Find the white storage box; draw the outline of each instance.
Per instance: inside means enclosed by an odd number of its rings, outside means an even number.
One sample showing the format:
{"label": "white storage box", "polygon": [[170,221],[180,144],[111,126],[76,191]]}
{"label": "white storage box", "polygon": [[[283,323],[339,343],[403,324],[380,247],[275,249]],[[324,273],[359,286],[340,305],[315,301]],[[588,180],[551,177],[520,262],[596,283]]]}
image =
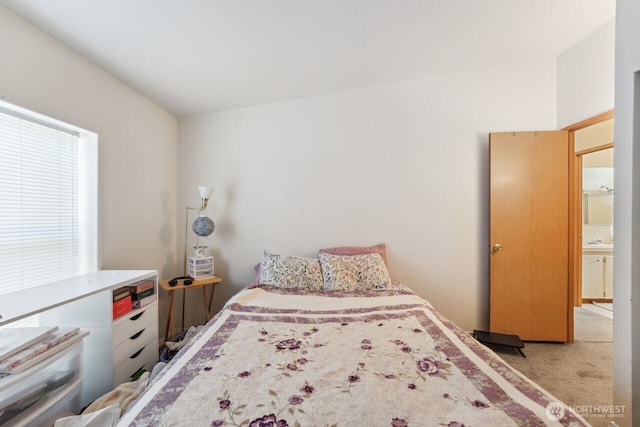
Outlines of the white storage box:
{"label": "white storage box", "polygon": [[0,378],[0,425],[4,426],[15,425],[27,425],[34,426],[71,413],[78,413],[80,409],[80,395],[82,348],[82,340],[18,374],[12,374]]}
{"label": "white storage box", "polygon": [[187,275],[194,278],[208,277],[214,275],[214,258],[210,256],[208,257],[203,257],[199,258],[195,257],[188,257]]}

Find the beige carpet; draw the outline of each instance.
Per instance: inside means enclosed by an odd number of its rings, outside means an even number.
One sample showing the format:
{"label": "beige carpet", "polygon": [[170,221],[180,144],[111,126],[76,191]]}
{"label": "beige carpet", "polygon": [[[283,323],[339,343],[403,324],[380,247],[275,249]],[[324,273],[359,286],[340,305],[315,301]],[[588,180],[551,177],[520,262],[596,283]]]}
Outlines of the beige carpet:
{"label": "beige carpet", "polygon": [[576,407],[590,424],[599,427],[610,426],[615,419],[591,407],[599,405],[612,405],[613,398],[612,385],[612,320],[581,308],[575,308],[575,342],[571,344],[539,343],[525,343],[524,353],[528,357],[524,358],[516,352],[506,348],[492,348],[512,366],[533,380],[569,406]]}

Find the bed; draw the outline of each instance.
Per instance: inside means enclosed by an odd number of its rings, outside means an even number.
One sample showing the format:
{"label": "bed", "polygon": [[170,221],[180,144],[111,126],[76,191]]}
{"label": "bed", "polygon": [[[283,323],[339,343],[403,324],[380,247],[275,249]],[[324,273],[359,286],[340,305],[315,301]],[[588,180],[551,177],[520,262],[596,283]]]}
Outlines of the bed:
{"label": "bed", "polygon": [[[491,351],[442,315],[425,300],[403,285],[391,284],[382,256],[374,254],[330,255],[344,264],[332,271],[321,252],[317,269],[312,258],[305,266],[295,262],[281,269],[272,277],[275,255],[265,254],[258,283],[241,290],[154,379],[139,398],[120,419],[119,426],[318,426],[483,426],[588,425],[580,416],[513,369]],[[373,271],[371,265],[352,263],[358,257],[375,259]]]}

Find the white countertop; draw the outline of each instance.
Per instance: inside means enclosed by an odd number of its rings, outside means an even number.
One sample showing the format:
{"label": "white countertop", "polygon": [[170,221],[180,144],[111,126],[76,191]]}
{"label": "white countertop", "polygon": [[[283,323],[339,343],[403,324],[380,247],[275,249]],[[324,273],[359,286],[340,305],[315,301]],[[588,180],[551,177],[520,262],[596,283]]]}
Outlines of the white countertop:
{"label": "white countertop", "polygon": [[583,253],[586,252],[613,252],[613,244],[611,243],[600,243],[596,244],[586,244],[582,246]]}

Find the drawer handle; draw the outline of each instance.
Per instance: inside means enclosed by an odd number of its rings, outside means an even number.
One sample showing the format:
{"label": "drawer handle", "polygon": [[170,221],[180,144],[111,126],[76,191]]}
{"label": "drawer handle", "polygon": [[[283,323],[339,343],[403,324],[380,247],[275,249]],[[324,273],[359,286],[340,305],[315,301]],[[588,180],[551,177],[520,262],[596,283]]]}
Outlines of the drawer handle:
{"label": "drawer handle", "polygon": [[134,340],[138,338],[145,330],[147,328],[143,328],[143,329],[133,335],[129,338],[130,340]]}
{"label": "drawer handle", "polygon": [[134,321],[139,319],[144,313],[145,312],[140,312],[142,313],[139,313],[131,317],[130,320]]}
{"label": "drawer handle", "polygon": [[143,347],[128,358],[133,359],[137,358],[144,349],[146,347]]}

